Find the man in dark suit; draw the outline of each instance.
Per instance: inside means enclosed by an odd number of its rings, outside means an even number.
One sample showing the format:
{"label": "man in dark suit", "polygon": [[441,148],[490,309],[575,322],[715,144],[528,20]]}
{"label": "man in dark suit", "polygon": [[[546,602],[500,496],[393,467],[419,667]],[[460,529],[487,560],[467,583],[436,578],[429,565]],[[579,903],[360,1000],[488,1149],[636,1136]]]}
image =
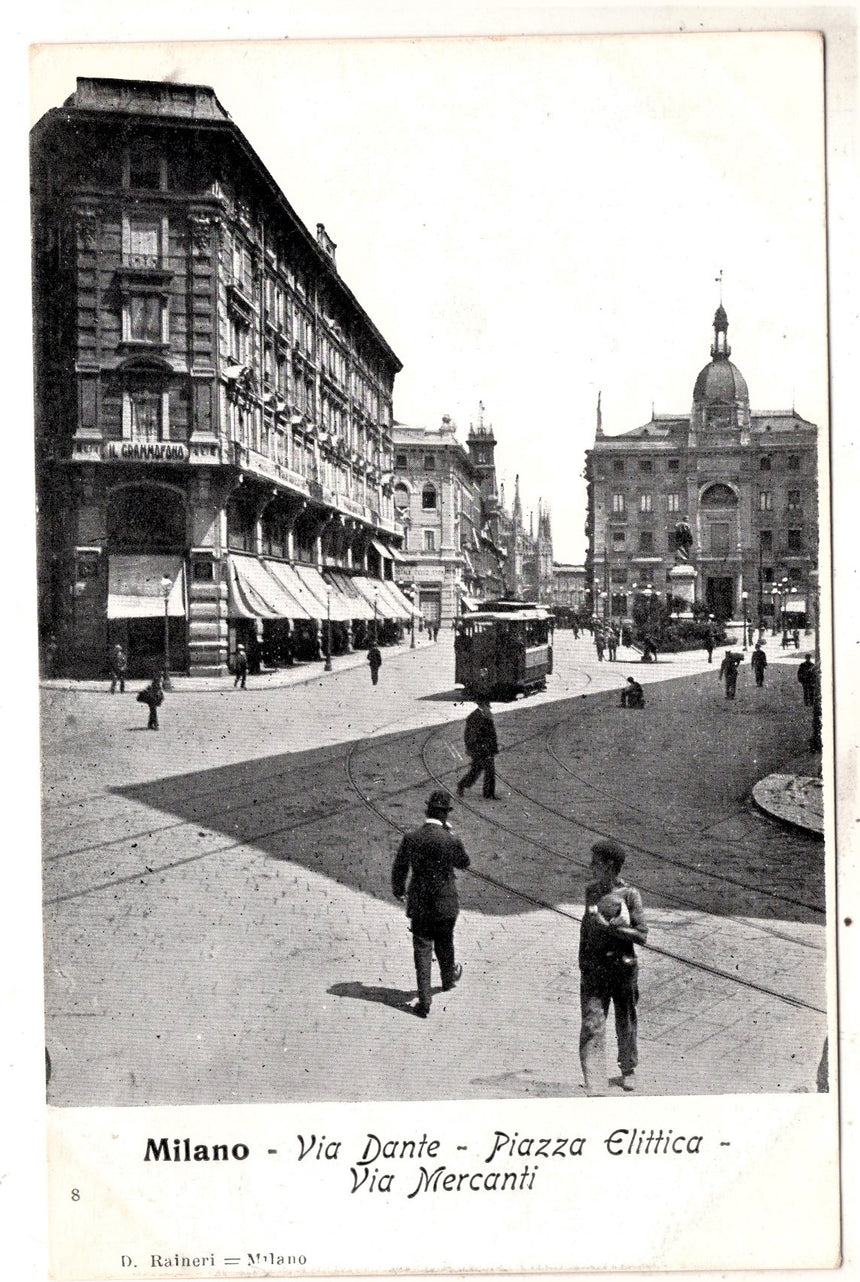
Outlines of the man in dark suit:
{"label": "man in dark suit", "polygon": [[495,800],[495,771],[494,758],[498,751],[498,744],[495,724],[489,703],[486,699],[480,699],[476,709],[467,717],[464,728],[464,743],[467,754],[471,757],[472,763],[468,771],[458,783],[457,788],[458,796],[462,797],[465,789],[471,786],[483,771],[483,797]]}
{"label": "man in dark suit", "polygon": [[404,835],[392,868],[392,892],[397,899],[406,898],[406,912],[410,919],[418,990],[418,1002],[414,1012],[424,1019],[429,1015],[432,1001],[431,964],[434,949],[439,963],[443,990],[451,990],[461,977],[462,967],[455,962],[453,935],[459,908],[455,870],[468,868],[470,861],[461,841],[450,832],[447,820],[452,804],[450,795],[438,789],[428,799],[424,825]]}

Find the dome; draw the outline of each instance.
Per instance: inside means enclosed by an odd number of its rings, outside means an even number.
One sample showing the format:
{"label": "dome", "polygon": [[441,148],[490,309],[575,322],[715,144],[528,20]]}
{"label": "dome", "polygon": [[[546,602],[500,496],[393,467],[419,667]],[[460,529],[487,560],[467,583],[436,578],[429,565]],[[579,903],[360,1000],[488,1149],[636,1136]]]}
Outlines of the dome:
{"label": "dome", "polygon": [[747,384],[742,374],[732,362],[725,358],[715,358],[701,370],[696,380],[693,395],[693,404],[712,403],[732,404],[739,401],[748,402],[749,396]]}

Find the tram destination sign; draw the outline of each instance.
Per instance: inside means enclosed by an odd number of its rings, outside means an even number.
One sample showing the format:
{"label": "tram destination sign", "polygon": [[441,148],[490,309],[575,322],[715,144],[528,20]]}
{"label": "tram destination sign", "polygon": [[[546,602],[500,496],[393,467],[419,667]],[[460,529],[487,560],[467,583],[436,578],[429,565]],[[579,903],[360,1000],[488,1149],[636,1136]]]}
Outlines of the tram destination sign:
{"label": "tram destination sign", "polygon": [[132,462],[158,462],[183,463],[189,461],[190,453],[187,445],[179,442],[157,441],[150,442],[124,440],[107,442],[102,446],[102,459]]}

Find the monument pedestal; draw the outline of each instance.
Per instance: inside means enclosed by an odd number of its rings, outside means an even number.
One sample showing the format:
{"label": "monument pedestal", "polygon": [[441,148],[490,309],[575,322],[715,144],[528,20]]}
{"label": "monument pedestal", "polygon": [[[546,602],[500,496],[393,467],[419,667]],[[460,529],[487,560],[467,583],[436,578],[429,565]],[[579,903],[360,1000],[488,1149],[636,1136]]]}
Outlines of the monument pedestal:
{"label": "monument pedestal", "polygon": [[675,565],[669,573],[669,590],[675,601],[681,600],[685,603],[684,608],[677,612],[673,611],[676,616],[683,619],[693,619],[693,606],[695,599],[695,581],[697,577],[697,570],[688,563],[681,562]]}

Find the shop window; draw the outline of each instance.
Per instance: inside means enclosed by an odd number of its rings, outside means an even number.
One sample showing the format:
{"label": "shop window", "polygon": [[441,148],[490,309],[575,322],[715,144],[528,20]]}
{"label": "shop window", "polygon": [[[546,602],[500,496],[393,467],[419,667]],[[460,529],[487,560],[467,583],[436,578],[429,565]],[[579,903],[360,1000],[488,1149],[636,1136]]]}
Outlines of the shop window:
{"label": "shop window", "polygon": [[184,549],[186,545],[186,514],[183,496],[174,490],[154,485],[122,486],[110,497],[107,510],[107,529],[110,546],[115,550],[124,551],[153,552]]}
{"label": "shop window", "polygon": [[227,507],[227,538],[228,546],[237,550],[250,552],[254,550],[255,516],[250,506],[234,498],[229,501]]}
{"label": "shop window", "polygon": [[437,505],[437,496],[435,487],[431,485],[426,485],[422,492],[422,510],[435,510]]}

